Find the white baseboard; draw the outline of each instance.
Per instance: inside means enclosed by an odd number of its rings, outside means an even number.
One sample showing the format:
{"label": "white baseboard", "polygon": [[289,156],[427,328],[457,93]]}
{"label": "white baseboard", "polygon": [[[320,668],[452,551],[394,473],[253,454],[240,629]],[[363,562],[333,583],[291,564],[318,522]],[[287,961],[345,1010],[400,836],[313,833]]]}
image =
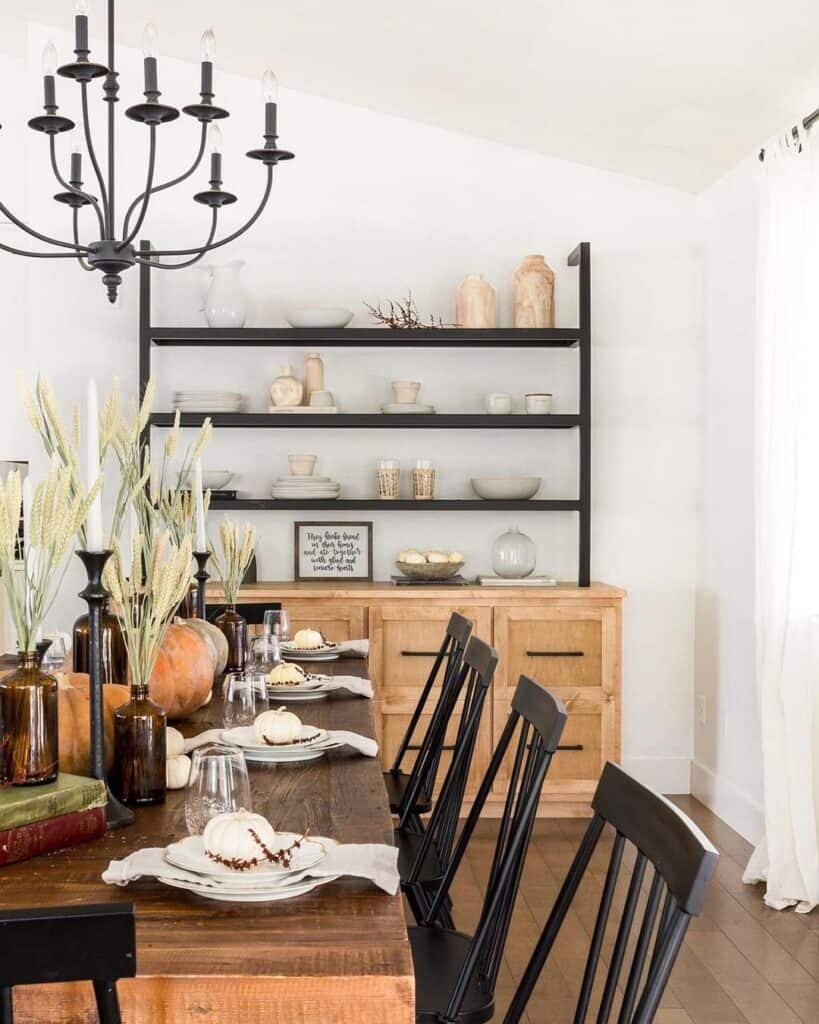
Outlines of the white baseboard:
{"label": "white baseboard", "polygon": [[699,762],[691,761],[691,794],[710,809],[732,828],[752,844],[758,844],[764,832],[764,814],[762,806],[732,783]]}
{"label": "white baseboard", "polygon": [[624,769],[636,777],[638,781],[662,794],[687,794],[691,792],[690,759],[683,757],[623,757],[621,762]]}

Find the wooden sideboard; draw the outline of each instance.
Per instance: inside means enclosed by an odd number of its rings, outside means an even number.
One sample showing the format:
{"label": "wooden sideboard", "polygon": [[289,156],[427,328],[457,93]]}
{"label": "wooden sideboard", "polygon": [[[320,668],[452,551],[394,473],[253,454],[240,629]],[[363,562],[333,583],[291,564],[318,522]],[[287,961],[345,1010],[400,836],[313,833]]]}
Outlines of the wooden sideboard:
{"label": "wooden sideboard", "polygon": [[[384,764],[390,765],[427,675],[450,613],[455,610],[474,621],[474,633],[494,646],[500,655],[489,706],[485,712],[467,796],[473,795],[490,759],[494,742],[502,730],[518,678],[523,672],[541,682],[563,699],[570,713],[562,744],[552,763],[540,807],[541,817],[576,817],[589,815],[589,801],[606,760],[620,760],[621,630],[624,590],[598,582],[585,589],[564,583],[553,588],[399,587],[385,583],[269,582],[243,586],[239,599],[240,603],[280,603],[290,611],[292,630],[307,626],[320,628],[330,640],[370,638],[369,670],[374,684],[376,725]],[[487,807],[487,815],[499,816],[505,794],[501,778]]]}

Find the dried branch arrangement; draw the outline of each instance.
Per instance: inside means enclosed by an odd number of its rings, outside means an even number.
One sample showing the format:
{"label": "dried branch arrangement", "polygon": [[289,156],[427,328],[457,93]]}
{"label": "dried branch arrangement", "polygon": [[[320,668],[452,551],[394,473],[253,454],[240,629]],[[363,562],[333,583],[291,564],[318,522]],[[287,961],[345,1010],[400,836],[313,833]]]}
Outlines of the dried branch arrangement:
{"label": "dried branch arrangement", "polygon": [[224,590],[226,603],[235,604],[242,581],[255,550],[256,540],[256,530],[251,524],[245,524],[240,542],[238,523],[225,517],[221,524],[219,533],[220,537],[221,552],[213,551],[213,559]]}
{"label": "dried branch arrangement", "polygon": [[35,650],[39,630],[59,588],[66,568],[59,569],[74,536],[82,531],[90,506],[100,487],[99,478],[86,496],[80,491],[70,469],[62,465],[59,456],[55,451],[47,478],[35,485],[30,511],[27,515],[26,547],[22,572],[15,570],[18,532],[22,503],[22,486],[19,472],[15,471],[9,474],[5,483],[0,482],[0,570],[21,652]]}
{"label": "dried branch arrangement", "polygon": [[401,301],[388,300],[388,310],[383,310],[380,300],[376,307],[364,302],[365,307],[376,321],[392,329],[421,329],[455,327],[460,325],[444,323],[440,317],[436,320],[431,314],[428,322],[422,320],[413,299],[410,291],[405,299]]}
{"label": "dried branch arrangement", "polygon": [[112,556],[106,564],[103,575],[103,583],[112,595],[127,651],[132,683],[138,686],[148,686],[158,654],[170,624],[190,585],[192,552],[191,538],[186,536],[180,545],[173,544],[169,531],[165,531],[147,543],[140,533],[132,538],[129,563],[124,562],[119,543],[115,543]]}

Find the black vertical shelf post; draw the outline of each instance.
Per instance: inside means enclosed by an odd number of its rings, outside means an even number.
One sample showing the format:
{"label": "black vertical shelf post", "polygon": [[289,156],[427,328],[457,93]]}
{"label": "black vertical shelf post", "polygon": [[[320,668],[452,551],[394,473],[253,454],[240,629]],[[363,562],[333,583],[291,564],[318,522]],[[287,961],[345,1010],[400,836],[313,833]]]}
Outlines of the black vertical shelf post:
{"label": "black vertical shelf post", "polygon": [[[317,423],[312,415],[297,422],[257,413],[214,416],[216,425],[250,428],[352,428],[429,429],[476,428],[489,430],[566,428],[579,430],[578,499],[490,502],[467,499],[421,503],[428,511],[576,511],[578,515],[578,586],[589,587],[591,578],[591,243],[580,242],[567,258],[568,265],[578,268],[578,328],[502,329],[431,328],[412,333],[411,348],[522,347],[544,349],[577,346],[579,355],[579,414],[536,417],[518,416],[497,417],[474,414],[445,414],[399,417],[387,424],[372,414],[347,414],[326,417],[326,422]],[[292,328],[254,328],[230,329],[153,327],[151,320],[151,272],[148,265],[140,264],[139,400],[143,399],[151,374],[152,346],[280,347],[284,346],[411,347],[400,341],[401,333],[387,328],[304,329]],[[250,510],[375,509],[398,511],[416,507],[412,502],[381,503],[373,499],[301,502],[252,498],[243,498],[219,503],[213,507]],[[151,417],[141,440],[147,444],[151,427],[168,426],[173,417],[160,412]],[[144,257],[151,255],[150,241],[140,241],[139,252]],[[198,425],[199,417],[189,414],[182,419],[185,426]]]}

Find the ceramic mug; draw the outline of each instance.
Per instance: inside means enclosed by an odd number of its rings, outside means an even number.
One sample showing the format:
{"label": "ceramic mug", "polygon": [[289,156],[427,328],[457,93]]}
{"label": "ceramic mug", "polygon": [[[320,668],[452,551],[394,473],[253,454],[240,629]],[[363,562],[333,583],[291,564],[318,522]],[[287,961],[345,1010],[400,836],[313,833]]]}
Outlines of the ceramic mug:
{"label": "ceramic mug", "polygon": [[316,390],[310,393],[310,406],[316,408],[332,407],[334,404],[334,400],[332,392],[328,390]]}
{"label": "ceramic mug", "polygon": [[512,396],[508,393],[490,393],[485,396],[485,406],[487,413],[495,415],[506,415],[512,412]]}
{"label": "ceramic mug", "polygon": [[551,413],[552,403],[552,395],[549,393],[527,393],[525,396],[525,406],[527,414],[540,415],[545,415]]}

